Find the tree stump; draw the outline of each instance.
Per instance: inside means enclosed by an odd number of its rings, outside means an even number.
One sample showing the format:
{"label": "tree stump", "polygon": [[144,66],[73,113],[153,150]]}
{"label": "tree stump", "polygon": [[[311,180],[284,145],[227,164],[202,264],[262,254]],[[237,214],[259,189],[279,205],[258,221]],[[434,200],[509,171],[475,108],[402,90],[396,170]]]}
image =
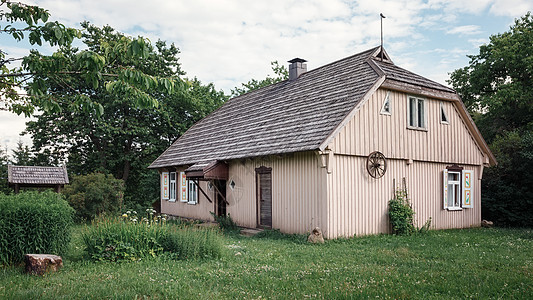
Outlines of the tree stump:
{"label": "tree stump", "polygon": [[483,220],[482,219],[481,226],[485,228],[489,228],[493,227],[493,222],[491,221]]}
{"label": "tree stump", "polygon": [[316,227],[309,236],[308,238],[308,242],[313,243],[324,243],[324,240],[322,232],[320,228],[318,227]]}
{"label": "tree stump", "polygon": [[60,256],[48,254],[25,254],[25,271],[30,274],[37,275],[43,275],[48,272],[54,272],[59,270],[63,265],[62,259]]}

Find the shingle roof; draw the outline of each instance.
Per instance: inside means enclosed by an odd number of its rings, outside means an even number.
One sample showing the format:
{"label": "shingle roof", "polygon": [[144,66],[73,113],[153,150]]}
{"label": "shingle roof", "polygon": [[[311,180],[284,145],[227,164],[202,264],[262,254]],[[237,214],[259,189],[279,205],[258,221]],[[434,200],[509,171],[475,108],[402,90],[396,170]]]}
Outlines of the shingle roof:
{"label": "shingle roof", "polygon": [[[213,113],[194,125],[151,164],[149,168],[207,163],[216,160],[225,160],[312,150],[316,150],[355,107],[383,75],[376,71],[369,61],[379,48],[377,47],[312,70],[303,74],[296,80],[291,81],[287,80],[231,99]],[[385,76],[437,88],[445,87],[425,78],[397,67],[390,63],[379,62],[378,66],[383,70]]]}
{"label": "shingle roof", "polygon": [[391,63],[383,62],[377,60],[373,60],[378,66],[385,74],[387,78],[416,85],[444,91],[448,92],[455,93],[455,91],[448,87],[416,74],[395,65]]}
{"label": "shingle roof", "polygon": [[30,166],[20,166],[8,165],[8,182],[12,184],[32,184],[45,185],[68,184],[69,182],[66,167],[52,167]]}

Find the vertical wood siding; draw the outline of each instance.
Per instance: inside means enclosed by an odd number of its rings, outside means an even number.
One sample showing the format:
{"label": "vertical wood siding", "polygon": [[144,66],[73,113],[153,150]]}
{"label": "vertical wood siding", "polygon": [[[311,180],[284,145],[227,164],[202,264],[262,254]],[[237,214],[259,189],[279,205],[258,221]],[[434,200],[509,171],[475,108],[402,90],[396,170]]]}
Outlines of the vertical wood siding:
{"label": "vertical wood siding", "polygon": [[[479,178],[483,162],[483,154],[473,139],[452,102],[442,102],[450,124],[441,124],[441,101],[433,99],[425,99],[426,130],[413,130],[407,128],[408,122],[408,94],[390,91],[391,115],[381,115],[380,111],[388,91],[380,88],[339,133],[329,146],[335,153],[333,172],[328,175],[328,236],[346,236],[372,234],[390,232],[387,212],[388,202],[393,196],[394,187],[393,182],[399,187],[405,176],[409,195],[415,214],[415,224],[420,228],[431,216],[433,229],[470,227],[479,225],[481,219],[480,198],[481,191]],[[457,211],[443,210],[442,187],[442,170],[452,164],[457,164],[475,172],[474,193],[474,208]],[[375,179],[369,176],[366,170],[366,158],[372,151],[380,151],[387,157],[388,167],[386,174],[381,179]],[[410,159],[413,163],[408,165]]]}
{"label": "vertical wood siding", "polygon": [[[184,202],[180,202],[178,198],[175,202],[171,202],[167,200],[161,200],[161,212],[165,214],[208,221],[212,221],[213,217],[211,216],[210,212],[214,212],[214,203],[209,202],[203,194],[199,190],[199,203],[194,205],[189,204]],[[214,202],[214,192],[210,191],[207,187],[207,181],[200,181],[200,186],[209,197]],[[183,168],[177,170],[177,172],[183,171],[185,169]],[[181,194],[178,190],[177,195]]]}
{"label": "vertical wood siding", "polygon": [[305,152],[279,157],[273,156],[230,162],[230,179],[228,183],[232,180],[236,183],[234,190],[227,186],[227,197],[229,204],[227,210],[237,224],[248,227],[256,227],[258,223],[255,169],[262,166],[272,168],[272,227],[286,233],[305,233],[318,226],[324,229],[326,225],[326,168],[319,168],[317,156],[312,152]]}
{"label": "vertical wood siding", "polygon": [[374,151],[380,151],[388,158],[398,158],[438,162],[472,164],[479,165],[483,164],[483,154],[473,139],[452,102],[442,101],[449,120],[449,125],[440,123],[440,107],[441,101],[427,98],[425,103],[427,131],[407,129],[408,121],[407,100],[408,94],[392,91],[390,93],[391,115],[380,115],[381,107],[388,91],[380,88],[357,113],[354,117],[330,144],[330,148],[334,149],[335,153],[344,154],[360,155],[365,156]]}
{"label": "vertical wood siding", "polygon": [[460,165],[466,169],[474,170],[473,193],[473,208],[465,209],[458,211],[443,210],[442,181],[442,172],[449,164],[428,162],[415,162],[409,166],[404,160],[389,159],[387,172],[382,178],[376,179],[370,177],[366,170],[366,157],[362,157],[343,155],[335,155],[335,162],[332,174],[328,174],[328,201],[329,221],[327,235],[331,237],[374,234],[390,232],[387,212],[388,208],[388,202],[393,196],[394,186],[394,179],[397,187],[401,186],[402,180],[405,176],[410,201],[415,212],[415,226],[420,227],[431,217],[431,229],[437,229],[475,227],[480,225],[481,217],[480,201],[481,183],[479,179],[480,166]]}

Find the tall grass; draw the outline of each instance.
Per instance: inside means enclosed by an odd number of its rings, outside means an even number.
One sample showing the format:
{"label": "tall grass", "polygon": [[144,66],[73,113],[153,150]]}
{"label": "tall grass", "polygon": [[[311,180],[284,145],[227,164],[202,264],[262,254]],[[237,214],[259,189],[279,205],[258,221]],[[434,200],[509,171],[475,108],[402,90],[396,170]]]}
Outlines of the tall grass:
{"label": "tall grass", "polygon": [[95,221],[92,226],[86,227],[82,235],[86,253],[90,259],[98,261],[116,261],[139,260],[144,258],[153,257],[166,253],[173,259],[206,258],[217,258],[222,255],[223,247],[220,234],[212,229],[199,229],[182,226],[169,226],[163,221],[156,221],[150,220],[133,222],[123,218],[103,218]]}
{"label": "tall grass", "polygon": [[24,255],[30,253],[44,253],[62,255],[68,248],[70,237],[70,228],[74,212],[61,195],[50,191],[40,193],[38,192],[23,192],[19,194],[11,195],[0,194],[0,264],[5,264],[18,263],[22,262]]}

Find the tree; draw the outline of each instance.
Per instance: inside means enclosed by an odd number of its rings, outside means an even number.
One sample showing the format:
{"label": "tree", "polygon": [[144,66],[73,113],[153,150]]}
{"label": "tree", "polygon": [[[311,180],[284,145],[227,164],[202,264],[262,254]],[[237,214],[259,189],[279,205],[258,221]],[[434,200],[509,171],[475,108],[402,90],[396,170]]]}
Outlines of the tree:
{"label": "tree", "polygon": [[4,149],[0,148],[0,193],[8,194],[11,190],[11,188],[9,188],[8,181],[8,166],[7,168],[8,162],[8,158],[7,153]]}
{"label": "tree", "polygon": [[[156,99],[159,104],[157,108],[145,108],[139,107],[130,101],[130,94],[125,93],[117,95],[104,86],[104,77],[96,84],[89,83],[75,74],[61,76],[61,80],[43,76],[42,82],[55,97],[60,109],[48,111],[36,116],[36,121],[28,121],[26,132],[32,136],[35,150],[46,151],[51,159],[58,161],[68,161],[67,167],[72,174],[87,174],[96,171],[112,174],[115,178],[124,180],[126,185],[125,204],[146,206],[158,197],[157,173],[145,168],[195,122],[223,103],[227,99],[222,92],[217,92],[212,84],[204,85],[196,79],[183,79],[183,88],[175,93],[168,94],[156,89],[150,92],[150,97]],[[177,47],[158,41],[154,46],[147,44],[147,52],[144,59],[127,56],[115,56],[107,66],[105,72],[116,73],[125,67],[137,70],[149,76],[159,75],[172,78],[184,75],[178,57],[179,51]],[[100,28],[84,22],[82,40],[95,55],[105,55],[108,48],[121,47],[124,35],[107,26]],[[71,107],[72,97],[77,97],[73,90],[89,96],[92,101],[102,106],[103,110],[102,114],[98,114],[93,110],[81,110]],[[78,49],[70,47],[62,47],[55,55],[63,58],[67,65],[81,53]]]}
{"label": "tree", "polygon": [[76,211],[76,217],[78,221],[89,221],[93,219],[98,215],[107,213],[112,214],[118,212],[122,208],[124,193],[124,182],[119,179],[115,179],[111,174],[95,173],[73,176],[72,181],[69,185],[65,186],[63,193],[69,203]]}
{"label": "tree", "polygon": [[500,164],[496,167],[490,168],[484,173],[483,190],[483,217],[496,220],[501,224],[528,226],[532,226],[533,204],[533,186],[531,182],[533,167],[530,162],[533,151],[531,141],[533,131],[533,18],[530,12],[516,21],[508,32],[491,36],[489,43],[480,47],[479,54],[469,56],[470,62],[468,66],[454,71],[449,82],[458,92],[473,116],[476,123]]}
{"label": "tree", "polygon": [[[156,90],[162,93],[172,93],[174,89],[180,87],[181,83],[177,77],[172,79],[162,77],[158,74],[149,75],[127,64],[116,68],[111,68],[117,59],[146,59],[149,54],[149,41],[141,37],[133,38],[122,36],[120,41],[112,45],[101,43],[102,51],[96,51],[89,49],[78,52],[76,56],[71,56],[68,60],[59,52],[46,56],[33,49],[27,57],[6,59],[6,53],[0,50],[0,92],[4,103],[3,107],[19,114],[23,113],[29,117],[37,107],[43,111],[57,111],[62,109],[61,101],[65,101],[65,98],[58,98],[50,89],[49,80],[53,80],[58,84],[63,84],[66,88],[70,88],[67,78],[75,76],[96,88],[100,84],[104,85],[109,93],[116,96],[127,95],[129,100],[137,107],[157,107],[158,101],[151,95],[152,91]],[[42,45],[43,40],[52,46],[69,47],[73,39],[80,36],[80,31],[65,26],[57,22],[48,22],[49,12],[41,8],[7,0],[1,0],[0,20],[6,20],[8,25],[0,29],[0,33],[10,34],[13,38],[19,41],[25,37],[27,31],[30,44]],[[81,109],[94,112],[100,116],[103,112],[103,106],[81,91],[72,88],[70,92],[76,96],[68,98],[71,109]],[[16,60],[22,60],[22,68],[9,69],[7,65]],[[27,26],[23,28],[14,27],[17,21],[24,21]],[[19,93],[18,89],[25,89],[29,98]],[[40,21],[47,22],[43,25],[37,25]]]}
{"label": "tree", "polygon": [[271,66],[273,71],[276,76],[271,78],[269,74],[265,79],[261,80],[252,79],[246,83],[241,84],[243,87],[235,87],[231,92],[231,97],[236,97],[254,90],[267,86],[283,81],[288,79],[288,71],[286,67],[282,65],[279,65],[278,61],[272,61]]}
{"label": "tree", "polygon": [[13,155],[13,159],[11,161],[12,164],[17,165],[25,165],[27,166],[34,165],[34,157],[32,152],[28,146],[24,144],[21,140],[19,140],[15,149],[12,150]]}

